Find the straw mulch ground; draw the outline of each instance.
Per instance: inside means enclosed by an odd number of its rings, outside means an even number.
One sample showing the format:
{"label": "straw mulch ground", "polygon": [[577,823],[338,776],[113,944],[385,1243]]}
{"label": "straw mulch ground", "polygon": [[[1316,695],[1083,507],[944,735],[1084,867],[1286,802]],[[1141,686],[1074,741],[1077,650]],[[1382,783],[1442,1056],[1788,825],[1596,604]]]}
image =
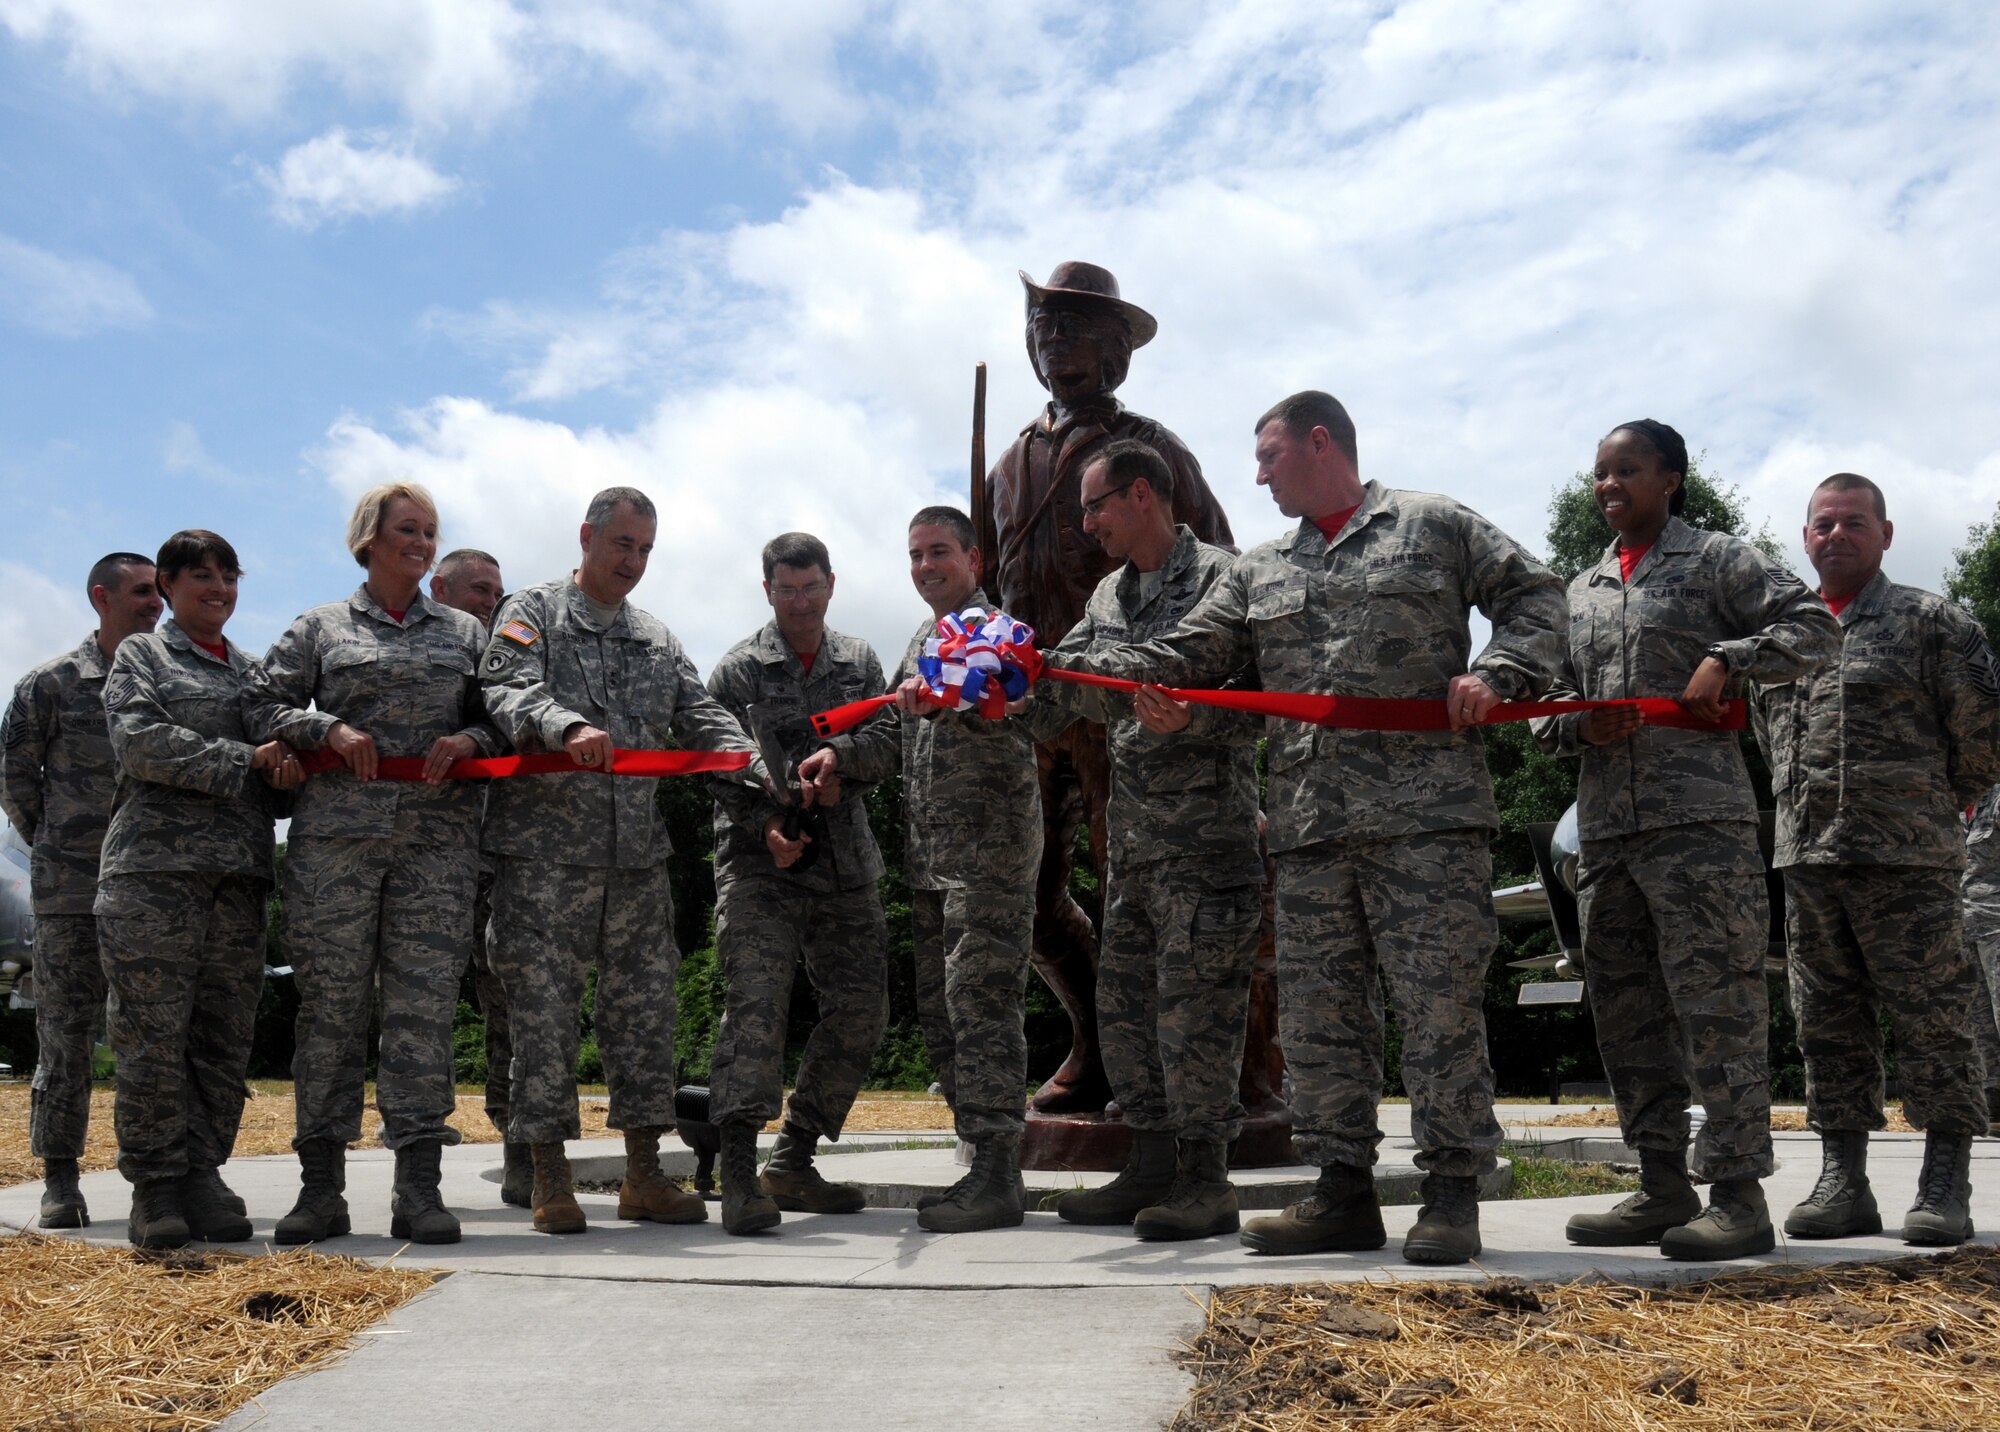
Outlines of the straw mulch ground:
{"label": "straw mulch ground", "polygon": [[255,1258],[221,1252],[150,1254],[91,1246],[68,1239],[23,1235],[0,1240],[0,1427],[25,1432],[89,1429],[93,1432],[188,1432],[211,1427],[280,1379],[338,1357],[362,1331],[432,1284],[433,1275],[302,1251]]}
{"label": "straw mulch ground", "polygon": [[[289,1153],[295,1125],[291,1085],[285,1081],[254,1081],[235,1149],[238,1157]],[[950,1128],[951,1118],[942,1099],[884,1092],[864,1095],[857,1103],[846,1127],[853,1132],[866,1132]],[[41,1179],[41,1164],[31,1156],[28,1134],[29,1090],[25,1083],[0,1084],[0,1186]],[[111,1088],[100,1087],[93,1091],[89,1137],[83,1165],[86,1170],[110,1169],[116,1165]],[[482,1094],[460,1093],[452,1123],[467,1143],[499,1142],[499,1136],[485,1116]],[[605,1104],[587,1099],[581,1103],[582,1137],[607,1137]],[[380,1120],[372,1104],[364,1110],[363,1144],[373,1146],[379,1137]]]}
{"label": "straw mulch ground", "polygon": [[1182,1353],[1198,1385],[1170,1432],[1295,1432],[1360,1423],[1383,1429],[1841,1429],[1846,1432],[1989,1428],[2000,1422],[2000,1248],[1974,1245],[1939,1256],[1806,1270],[1756,1270],[1660,1289],[1607,1283],[1531,1286],[1507,1278],[1484,1282],[1250,1288],[1220,1293],[1210,1301],[1206,1327]]}
{"label": "straw mulch ground", "polygon": [[[1615,1107],[1593,1107],[1570,1110],[1545,1119],[1524,1121],[1535,1126],[1594,1127],[1617,1127],[1618,1117]],[[1804,1132],[1808,1127],[1804,1111],[1797,1109],[1774,1109],[1771,1115],[1771,1127],[1775,1132]],[[1904,1116],[1900,1107],[1891,1106],[1885,1109],[1886,1129],[1892,1132],[1915,1132]]]}

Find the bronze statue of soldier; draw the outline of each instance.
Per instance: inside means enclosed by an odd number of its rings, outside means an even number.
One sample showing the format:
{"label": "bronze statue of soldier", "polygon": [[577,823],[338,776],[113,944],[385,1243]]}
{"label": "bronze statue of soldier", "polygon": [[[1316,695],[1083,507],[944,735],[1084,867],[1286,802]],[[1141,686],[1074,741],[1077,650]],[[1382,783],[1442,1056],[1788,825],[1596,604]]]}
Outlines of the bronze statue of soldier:
{"label": "bronze statue of soldier", "polygon": [[[1009,614],[1034,626],[1039,644],[1053,647],[1080,618],[1098,582],[1116,566],[1082,530],[1081,473],[1103,446],[1116,439],[1137,438],[1156,449],[1174,471],[1174,514],[1203,541],[1230,546],[1231,530],[1192,453],[1165,425],[1126,410],[1113,394],[1127,376],[1132,350],[1153,339],[1158,325],[1148,312],[1121,298],[1116,278],[1103,267],[1074,261],[1060,264],[1043,285],[1025,274],[1028,356],[1051,400],[994,465],[973,515],[986,565],[985,580]],[[1069,894],[1078,830],[1087,823],[1092,865],[1104,872],[1109,766],[1104,727],[1080,721],[1037,749],[1045,827],[1033,937],[1033,965],[1071,1017],[1074,1043],[1064,1063],[1033,1097],[1033,1109],[1048,1114],[1101,1111],[1112,1096],[1098,1047],[1096,1008],[1096,935],[1088,916]]]}

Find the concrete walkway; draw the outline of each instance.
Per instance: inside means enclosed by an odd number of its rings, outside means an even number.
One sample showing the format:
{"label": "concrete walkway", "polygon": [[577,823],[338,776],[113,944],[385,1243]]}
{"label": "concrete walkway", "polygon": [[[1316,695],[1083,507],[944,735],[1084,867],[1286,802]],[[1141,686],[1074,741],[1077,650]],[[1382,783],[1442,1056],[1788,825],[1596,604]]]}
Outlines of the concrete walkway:
{"label": "concrete walkway", "polygon": [[[612,1194],[582,1194],[591,1229],[578,1237],[547,1238],[497,1200],[497,1145],[464,1145],[445,1154],[445,1196],[464,1221],[464,1241],[442,1248],[403,1246],[387,1236],[391,1156],[377,1149],[350,1154],[348,1194],[357,1231],[328,1250],[454,1271],[456,1275],[404,1309],[340,1366],[283,1384],[227,1426],[275,1429],[409,1424],[413,1407],[438,1431],[456,1427],[768,1427],[772,1412],[810,1410],[818,1428],[1159,1427],[1189,1387],[1170,1351],[1199,1325],[1200,1300],[1210,1289],[1241,1284],[1513,1275],[1528,1279],[1691,1276],[1714,1268],[1666,1263],[1652,1249],[1573,1249],[1560,1234],[1570,1212],[1607,1207],[1612,1197],[1482,1204],[1483,1255],[1476,1267],[1443,1271],[1404,1264],[1396,1251],[1416,1209],[1385,1209],[1391,1244],[1379,1253],[1262,1259],[1228,1238],[1181,1245],[1139,1244],[1125,1230],[1070,1227],[1047,1213],[1031,1213],[1024,1228],[944,1238],[921,1231],[910,1208],[875,1208],[851,1217],[789,1216],[776,1232],[739,1240],[715,1223],[672,1228],[618,1222]],[[1908,1254],[1893,1232],[1914,1191],[1921,1136],[1878,1135],[1870,1166],[1891,1236],[1788,1246],[1757,1262],[1803,1264]],[[844,1153],[823,1161],[829,1177],[932,1186],[958,1176],[951,1148]],[[298,1174],[290,1158],[233,1161],[225,1174],[247,1201],[260,1240],[292,1202]],[[1766,1189],[1777,1214],[1809,1191],[1819,1168],[1815,1135],[1778,1134],[1780,1168]],[[86,1177],[94,1241],[123,1242],[130,1192],[115,1173]],[[1975,1216],[1985,1238],[2000,1228],[2000,1140],[1981,1140],[1974,1160]],[[1552,1144],[1577,1137],[1615,1140],[1615,1131],[1521,1126],[1552,1111],[1532,1104],[1503,1109],[1512,1137]],[[1385,1165],[1408,1161],[1407,1107],[1385,1106]],[[31,1224],[39,1188],[0,1189],[0,1225]],[[572,1145],[578,1159],[615,1157],[619,1146],[602,1141]],[[1086,1175],[1038,1178],[1072,1187]]]}

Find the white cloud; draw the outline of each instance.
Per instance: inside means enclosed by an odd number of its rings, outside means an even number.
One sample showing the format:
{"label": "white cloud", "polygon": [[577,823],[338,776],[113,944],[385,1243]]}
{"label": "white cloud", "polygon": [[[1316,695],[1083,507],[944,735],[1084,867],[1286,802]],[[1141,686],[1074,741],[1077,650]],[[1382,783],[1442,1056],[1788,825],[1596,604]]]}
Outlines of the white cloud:
{"label": "white cloud", "polygon": [[138,96],[211,106],[244,121],[268,117],[282,109],[296,86],[328,81],[357,102],[387,102],[416,124],[485,123],[527,101],[536,84],[526,51],[533,31],[529,17],[506,0],[179,0],[165,5],[149,0],[0,0],[0,23],[22,39],[58,48],[74,71],[114,99]]}
{"label": "white cloud", "polygon": [[0,605],[0,700],[11,693],[17,680],[33,667],[73,647],[95,627],[95,617],[81,591],[54,582],[34,569],[12,560],[0,559],[0,580],[9,594],[7,603]]}
{"label": "white cloud", "polygon": [[197,429],[184,419],[171,422],[161,449],[161,460],[164,471],[179,476],[191,476],[226,488],[253,490],[254,484],[212,456],[207,449]]}
{"label": "white cloud", "polygon": [[328,220],[410,213],[441,204],[461,187],[459,180],[439,173],[406,143],[395,143],[382,136],[366,136],[358,147],[344,129],[337,127],[286,152],[275,171],[260,167],[259,178],[272,195],[272,213],[286,224],[309,230]]}
{"label": "white cloud", "polygon": [[0,317],[28,328],[63,338],[78,338],[107,329],[140,327],[154,318],[154,312],[130,274],[95,259],[63,256],[0,234]]}

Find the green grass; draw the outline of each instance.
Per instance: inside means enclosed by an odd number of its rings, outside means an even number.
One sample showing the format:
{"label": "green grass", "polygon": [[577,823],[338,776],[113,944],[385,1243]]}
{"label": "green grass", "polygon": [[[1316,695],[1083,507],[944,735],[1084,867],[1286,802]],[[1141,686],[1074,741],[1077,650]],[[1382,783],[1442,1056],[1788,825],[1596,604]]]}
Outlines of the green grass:
{"label": "green grass", "polygon": [[1636,1191],[1640,1185],[1636,1174],[1615,1173],[1609,1165],[1556,1159],[1543,1155],[1536,1144],[1505,1143],[1497,1152],[1513,1162],[1514,1184],[1510,1199],[1543,1199],[1614,1193],[1622,1194]]}

